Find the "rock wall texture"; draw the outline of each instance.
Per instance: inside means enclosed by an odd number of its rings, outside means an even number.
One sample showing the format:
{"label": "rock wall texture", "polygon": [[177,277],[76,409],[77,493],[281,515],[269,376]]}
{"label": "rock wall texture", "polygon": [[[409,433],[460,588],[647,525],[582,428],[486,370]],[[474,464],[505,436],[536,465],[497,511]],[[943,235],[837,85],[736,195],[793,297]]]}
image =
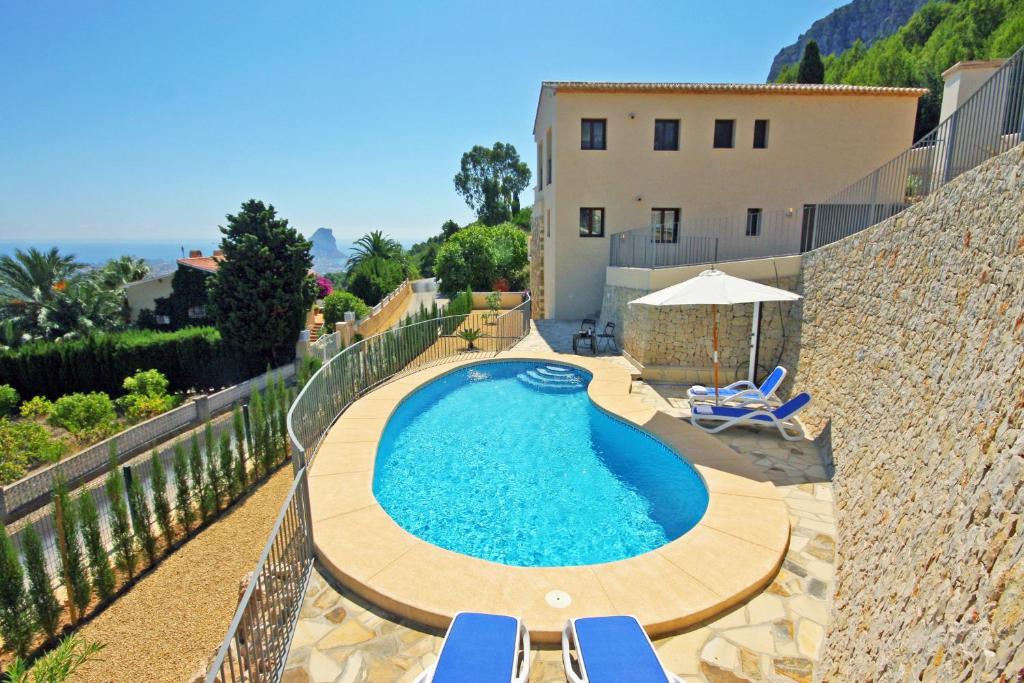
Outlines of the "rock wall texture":
{"label": "rock wall texture", "polygon": [[[629,307],[627,302],[649,293],[643,290],[605,285],[601,325],[608,321],[615,322],[621,333],[619,341],[625,351],[644,366],[644,379],[662,379],[690,383],[711,383],[713,374],[712,355],[712,318],[709,306],[658,308],[645,306]],[[749,341],[752,322],[753,304],[717,307],[720,343],[720,382],[724,384],[747,377],[749,362]],[[763,304],[759,361],[762,374],[770,371],[782,356],[795,347],[799,332],[799,321],[791,315],[791,303],[772,302]],[[797,278],[783,277],[760,281],[769,285],[789,290],[796,290]]]}
{"label": "rock wall texture", "polygon": [[838,531],[836,589],[819,678],[829,681],[980,681],[1019,680],[1024,674],[1024,375],[1024,147],[1020,146],[963,176],[910,210],[858,235],[804,256],[801,287],[806,299],[792,311],[800,319],[799,344],[790,346],[788,365],[795,369],[794,384],[815,397],[807,420],[831,438]]}

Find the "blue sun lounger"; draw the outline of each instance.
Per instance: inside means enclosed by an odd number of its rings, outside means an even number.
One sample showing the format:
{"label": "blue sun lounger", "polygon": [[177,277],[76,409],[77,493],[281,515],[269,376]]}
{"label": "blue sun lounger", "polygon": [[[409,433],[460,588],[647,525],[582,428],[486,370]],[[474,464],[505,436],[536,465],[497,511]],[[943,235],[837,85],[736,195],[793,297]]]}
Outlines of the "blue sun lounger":
{"label": "blue sun lounger", "polygon": [[437,663],[415,679],[415,683],[527,683],[530,668],[529,655],[530,644],[528,632],[519,619],[507,616],[467,612],[458,612],[448,628]]}
{"label": "blue sun lounger", "polygon": [[562,656],[567,679],[571,683],[682,683],[681,679],[666,670],[660,661],[649,638],[636,618],[632,616],[608,616],[571,619],[565,626],[562,636]]}
{"label": "blue sun lounger", "polygon": [[[757,404],[766,405],[777,404],[781,402],[775,395],[782,383],[787,373],[786,369],[778,365],[764,380],[759,387],[746,380],[740,380],[718,390],[718,400],[723,403],[735,403],[743,405]],[[691,405],[697,401],[715,401],[715,389],[697,385],[688,388],[687,395]]]}
{"label": "blue sun lounger", "polygon": [[691,424],[709,433],[716,433],[728,428],[739,425],[750,426],[775,426],[786,440],[796,441],[804,438],[803,428],[793,418],[797,413],[809,404],[811,397],[805,392],[801,392],[778,407],[725,406],[701,403],[692,405]]}

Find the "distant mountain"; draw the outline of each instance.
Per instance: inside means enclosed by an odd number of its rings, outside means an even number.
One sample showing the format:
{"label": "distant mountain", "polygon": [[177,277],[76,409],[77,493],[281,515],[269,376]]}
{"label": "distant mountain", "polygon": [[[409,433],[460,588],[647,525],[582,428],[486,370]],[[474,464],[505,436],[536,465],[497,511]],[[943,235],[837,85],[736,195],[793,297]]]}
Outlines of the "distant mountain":
{"label": "distant mountain", "polygon": [[853,46],[858,39],[867,45],[896,32],[927,0],[854,0],[817,21],[793,44],[781,49],[772,62],[767,81],[773,82],[785,66],[799,62],[807,42],[813,39],[817,42],[823,56],[842,52]]}
{"label": "distant mountain", "polygon": [[338,248],[336,240],[331,229],[324,227],[320,227],[309,238],[312,243],[311,253],[314,258],[341,259],[344,255]]}

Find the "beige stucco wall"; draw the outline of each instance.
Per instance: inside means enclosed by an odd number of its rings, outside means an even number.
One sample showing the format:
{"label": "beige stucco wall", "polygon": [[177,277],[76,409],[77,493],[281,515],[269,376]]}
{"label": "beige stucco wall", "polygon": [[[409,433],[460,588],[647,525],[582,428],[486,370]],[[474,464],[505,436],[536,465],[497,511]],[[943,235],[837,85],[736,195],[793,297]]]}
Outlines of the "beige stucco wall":
{"label": "beige stucco wall", "polygon": [[127,302],[131,310],[131,321],[136,321],[141,310],[146,309],[155,310],[155,299],[169,297],[172,292],[172,285],[173,273],[169,273],[165,276],[138,282],[125,287],[125,294]]}
{"label": "beige stucco wall", "polygon": [[[552,218],[552,238],[545,243],[545,292],[547,317],[576,318],[599,311],[611,233],[650,224],[651,208],[681,208],[683,221],[720,216],[739,216],[728,230],[742,229],[747,207],[757,207],[766,212],[794,210],[775,230],[797,246],[803,204],[817,202],[875,169],[911,145],[917,97],[832,95],[607,93],[552,92],[546,88],[541,93],[534,138],[541,144],[552,129],[553,181],[535,195]],[[580,150],[580,118],[607,118],[607,151]],[[654,118],[680,118],[680,151],[653,151]],[[581,238],[578,231],[579,207],[605,207],[605,237]],[[713,149],[714,120],[736,119],[734,149]],[[754,119],[769,119],[768,149],[752,149]]]}
{"label": "beige stucco wall", "polygon": [[820,675],[822,680],[1010,680],[1024,670],[1024,353],[1024,147],[1020,146],[968,173],[904,213],[862,233],[804,256],[800,340],[787,364],[795,369],[795,386],[814,395],[807,420],[831,439],[838,529],[836,590]]}

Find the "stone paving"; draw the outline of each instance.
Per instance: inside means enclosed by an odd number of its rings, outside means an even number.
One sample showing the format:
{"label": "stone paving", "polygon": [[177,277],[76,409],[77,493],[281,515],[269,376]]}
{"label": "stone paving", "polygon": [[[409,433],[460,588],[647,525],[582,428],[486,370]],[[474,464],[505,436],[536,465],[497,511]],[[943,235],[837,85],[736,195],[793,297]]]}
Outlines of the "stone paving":
{"label": "stone paving", "polygon": [[[687,681],[811,681],[827,624],[833,584],[835,526],[831,482],[813,442],[786,442],[776,432],[735,429],[719,435],[724,444],[752,459],[781,490],[791,515],[792,537],[784,564],[774,581],[760,594],[723,615],[681,633],[654,642],[666,667]],[[411,681],[435,660],[444,634],[386,613],[315,571],[307,591],[283,680],[290,683]],[[684,386],[634,381],[633,391],[643,402],[680,417],[689,415]],[[540,320],[540,326],[516,348],[566,352],[577,323]],[[565,681],[558,649],[534,651],[530,683],[551,683]],[[626,363],[616,356],[611,362]]]}

